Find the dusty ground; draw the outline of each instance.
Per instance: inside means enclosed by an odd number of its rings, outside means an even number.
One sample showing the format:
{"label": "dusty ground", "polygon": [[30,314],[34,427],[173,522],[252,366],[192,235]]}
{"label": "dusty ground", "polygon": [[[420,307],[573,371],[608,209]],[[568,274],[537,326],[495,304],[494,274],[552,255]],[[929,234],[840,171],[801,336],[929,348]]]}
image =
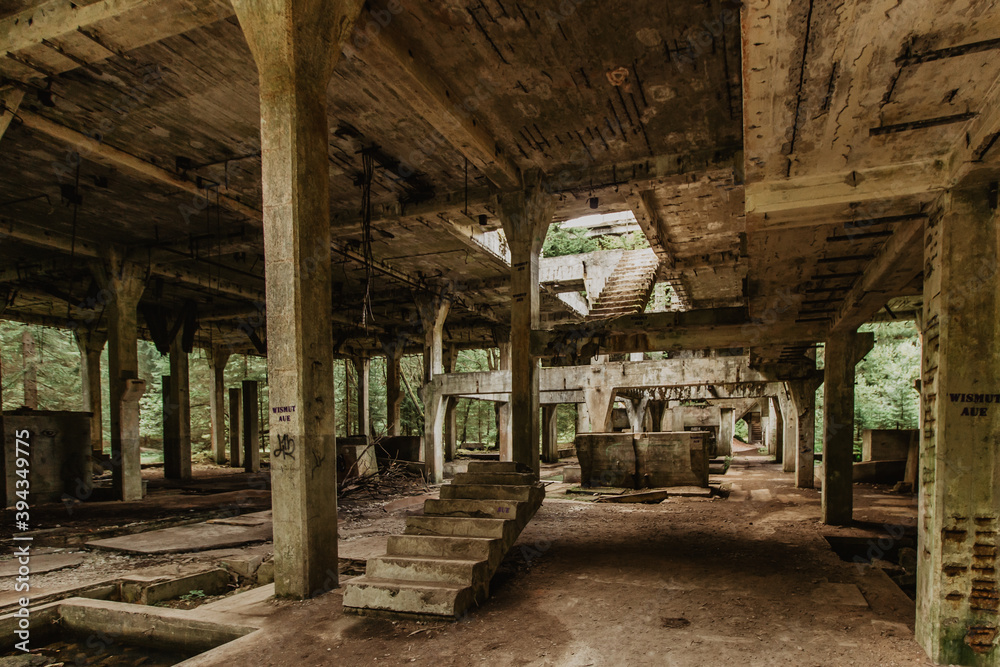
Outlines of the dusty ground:
{"label": "dusty ground", "polygon": [[[251,660],[258,665],[382,664],[599,666],[604,665],[930,665],[912,638],[913,604],[879,571],[839,560],[823,539],[824,533],[887,536],[880,526],[913,523],[914,500],[859,486],[857,493],[859,516],[880,527],[873,531],[829,529],[818,524],[819,494],[793,489],[790,476],[752,459],[738,459],[727,478],[748,493],[746,501],[679,499],[652,506],[603,505],[548,499],[521,537],[494,583],[492,599],[458,623],[424,624],[344,617],[338,591],[307,602],[282,602],[261,633],[233,644],[225,659],[204,664],[225,664]],[[829,584],[856,584],[862,606],[851,606],[839,597],[843,589]]]}
{"label": "dusty ground", "polygon": [[[819,525],[819,493],[794,489],[793,476],[747,451],[722,479],[733,486],[729,499],[677,498],[655,505],[606,505],[569,499],[557,484],[504,563],[486,604],[456,623],[393,622],[342,615],[340,589],[305,603],[260,599],[242,612],[263,622],[263,631],[227,645],[224,657],[202,656],[197,665],[433,664],[438,665],[763,665],[930,665],[912,638],[913,604],[879,569],[842,561],[830,548],[824,535],[860,536],[886,548],[904,529],[915,526],[915,499],[874,487],[856,486],[856,526],[846,530]],[[403,529],[406,514],[419,507],[419,497],[375,500],[362,497],[345,504],[341,527],[345,537],[375,541]],[[170,567],[209,555],[190,554],[146,559],[87,551],[82,565],[40,576],[51,587],[108,573]]]}

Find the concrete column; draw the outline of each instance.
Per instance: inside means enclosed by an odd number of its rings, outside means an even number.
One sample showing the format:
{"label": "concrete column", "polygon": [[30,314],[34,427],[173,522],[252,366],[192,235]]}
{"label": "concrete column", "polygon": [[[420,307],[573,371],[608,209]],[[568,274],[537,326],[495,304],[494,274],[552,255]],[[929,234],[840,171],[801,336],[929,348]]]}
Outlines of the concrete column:
{"label": "concrete column", "polygon": [[386,355],[386,375],[387,379],[386,386],[387,414],[387,436],[400,436],[400,421],[402,400],[401,383],[401,362],[403,350],[403,345],[399,344],[389,348]]}
{"label": "concrete column", "polygon": [[543,183],[536,176],[532,175],[525,178],[527,186],[524,192],[500,196],[500,216],[511,255],[511,427],[513,460],[537,472],[539,468],[539,362],[531,353],[531,331],[539,327],[539,257],[546,233],[555,210],[555,198],[547,193]]}
{"label": "concrete column", "polygon": [[685,427],[683,409],[679,407],[675,404],[674,407],[670,407],[672,402],[668,401],[665,408],[661,424],[661,429],[666,432],[683,432]]}
{"label": "concrete column", "polygon": [[823,457],[824,479],[822,491],[822,512],[823,522],[829,525],[847,525],[851,523],[853,514],[853,466],[855,365],[870,349],[873,342],[873,334],[860,335],[853,331],[832,333],[826,342],[824,378],[824,446]]}
{"label": "concrete column", "polygon": [[138,500],[142,498],[142,487],[139,444],[139,400],[144,390],[144,383],[138,379],[137,336],[137,306],[145,287],[146,271],[141,265],[125,260],[122,251],[117,248],[108,248],[103,260],[93,265],[94,275],[108,299],[106,310],[108,326],[108,366],[113,487],[114,496],[121,500]]}
{"label": "concrete column", "polygon": [[998,625],[998,550],[1000,546],[1000,447],[996,444],[1000,426],[1000,325],[997,318],[1000,311],[1000,227],[995,190],[985,186],[954,190],[944,195],[925,226],[923,311],[922,394],[923,423],[920,448],[916,638],[936,664],[1000,666],[1000,629]]}
{"label": "concrete column", "polygon": [[583,390],[591,425],[591,431],[597,433],[607,432],[610,427],[611,412],[615,397],[615,393],[612,389],[605,387],[590,387]]}
{"label": "concrete column", "polygon": [[645,396],[638,400],[629,399],[626,403],[627,411],[633,433],[639,434],[643,432],[649,398]]}
{"label": "concrete column", "polygon": [[212,448],[214,461],[218,464],[224,464],[226,460],[226,448],[227,444],[225,426],[225,382],[224,373],[230,354],[219,348],[213,348],[208,354],[211,388],[210,397],[210,419]]}
{"label": "concrete column", "polygon": [[175,465],[171,459],[178,436],[176,432],[176,421],[173,417],[175,409],[171,401],[171,379],[170,375],[163,375],[161,379],[161,449],[164,461],[164,477],[168,478],[167,470],[168,466]]}
{"label": "concrete column", "polygon": [[791,399],[791,395],[787,383],[783,383],[778,398],[779,409],[781,410],[783,430],[781,441],[782,445],[781,453],[782,471],[788,473],[795,473],[797,462],[799,438],[798,413]]}
{"label": "concrete column", "polygon": [[735,409],[722,407],[720,411],[721,413],[719,434],[718,441],[718,455],[723,457],[733,455],[732,444],[735,434]]}
{"label": "concrete column", "polygon": [[773,433],[772,438],[774,441],[774,451],[768,453],[773,455],[776,463],[781,463],[784,449],[784,416],[780,408],[780,403],[777,397],[769,397],[770,407],[771,426]]}
{"label": "concrete column", "polygon": [[242,393],[240,388],[229,388],[229,463],[230,467],[242,467]]}
{"label": "concrete column", "polygon": [[[511,422],[511,403],[509,401],[498,404],[498,433],[500,456],[500,461],[513,461],[513,452]],[[509,341],[500,341],[499,346],[499,370],[511,370],[511,346]]]}
{"label": "concrete column", "polygon": [[815,447],[815,394],[819,381],[807,380],[798,380],[788,383],[793,406],[797,415],[798,437],[798,446],[795,461],[796,484],[797,488],[814,488],[815,473],[814,469]]}
{"label": "concrete column", "polygon": [[[192,475],[190,416],[189,363],[189,355],[182,347],[182,334],[180,332],[170,344],[170,361],[169,403],[165,402],[165,408],[169,406],[169,412],[165,411],[163,416],[165,423],[165,435],[169,432],[169,438],[164,438],[164,477],[168,479],[188,480]],[[166,425],[169,420],[169,430]]]}
{"label": "concrete column", "polygon": [[[457,420],[457,413],[458,397],[445,397],[444,436],[444,461],[453,461],[457,454],[458,445]],[[455,372],[457,361],[458,351],[453,345],[444,350],[443,367],[445,373],[451,373]]]}
{"label": "concrete column", "polygon": [[22,331],[22,369],[23,391],[23,406],[33,410],[38,410],[37,357],[37,349],[33,333],[29,327]]}
{"label": "concrete column", "polygon": [[357,383],[358,426],[357,435],[371,436],[370,415],[370,358],[366,357],[353,357],[352,362],[356,371]]}
{"label": "concrete column", "polygon": [[107,332],[102,330],[94,330],[76,329],[74,335],[81,357],[82,409],[91,413],[90,423],[91,443],[92,451],[96,454],[103,453],[102,393],[100,360],[102,352],[107,341]]}
{"label": "concrete column", "polygon": [[427,480],[431,483],[443,482],[444,444],[445,397],[430,383],[434,377],[444,372],[443,328],[450,306],[450,300],[441,295],[436,295],[431,297],[421,298],[417,303],[424,332],[424,375],[421,393],[424,404],[424,446],[423,459],[425,464]]}
{"label": "concrete column", "polygon": [[591,432],[590,419],[586,403],[576,403],[576,434]]}
{"label": "concrete column", "polygon": [[558,434],[557,405],[553,404],[549,404],[541,406],[542,414],[541,421],[542,433],[542,459],[547,463],[558,463],[559,459],[558,450]]}
{"label": "concrete column", "polygon": [[650,400],[648,406],[649,425],[649,430],[654,431],[658,431],[662,430],[662,425],[664,414],[666,401],[660,400]]}
{"label": "concrete column", "polygon": [[[242,426],[243,466],[246,472],[260,472],[260,431],[259,402],[259,382],[252,380],[243,380],[242,385],[242,409],[241,422]],[[290,447],[283,444],[281,449],[286,450]],[[271,465],[273,474],[274,461],[272,457]],[[294,449],[294,443],[290,446]]]}
{"label": "concrete column", "polygon": [[776,456],[778,449],[778,434],[776,408],[773,397],[761,398],[761,421],[763,441],[769,455]]}
{"label": "concrete column", "polygon": [[290,419],[270,424],[276,595],[303,598],[338,586],[335,419],[333,371],[329,177],[328,84],[335,64],[361,10],[362,0],[234,0],[233,5],[259,70],[264,231],[267,310],[269,399],[271,407],[287,408]]}

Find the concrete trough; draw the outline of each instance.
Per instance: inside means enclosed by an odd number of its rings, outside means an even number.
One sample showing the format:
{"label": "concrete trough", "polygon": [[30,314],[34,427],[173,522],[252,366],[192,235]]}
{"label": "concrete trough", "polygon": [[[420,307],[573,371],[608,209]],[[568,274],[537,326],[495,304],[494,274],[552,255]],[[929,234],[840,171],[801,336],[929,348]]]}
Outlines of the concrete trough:
{"label": "concrete trough", "polygon": [[[33,651],[57,641],[67,641],[67,635],[78,636],[83,642],[96,637],[101,639],[103,652],[112,654],[116,647],[133,646],[169,652],[185,656],[179,664],[185,664],[200,654],[241,638],[255,631],[256,627],[231,623],[204,612],[179,610],[81,598],[71,598],[61,601],[30,609],[29,646]],[[0,638],[6,646],[13,647],[23,639],[17,635],[22,626],[20,617],[15,613],[0,617]]]}

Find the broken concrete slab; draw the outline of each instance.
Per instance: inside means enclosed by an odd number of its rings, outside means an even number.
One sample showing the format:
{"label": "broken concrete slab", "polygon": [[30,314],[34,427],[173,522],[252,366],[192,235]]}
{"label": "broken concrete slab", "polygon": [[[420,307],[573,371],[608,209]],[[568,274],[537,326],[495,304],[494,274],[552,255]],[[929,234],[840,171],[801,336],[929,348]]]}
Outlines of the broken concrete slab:
{"label": "broken concrete slab", "polygon": [[[75,567],[82,563],[84,559],[83,554],[44,554],[42,555],[33,555],[30,562],[30,568],[31,574],[35,575],[71,567]],[[0,578],[17,576],[20,565],[17,559],[0,562]]]}
{"label": "broken concrete slab", "polygon": [[210,519],[205,523],[239,526],[259,526],[271,522],[272,518],[272,513],[270,509],[266,511],[250,513],[226,518]]}
{"label": "broken concrete slab", "polygon": [[663,489],[653,489],[617,495],[603,495],[597,499],[597,503],[650,503],[659,502],[671,497],[711,497],[713,491],[709,488],[695,487],[672,487]]}
{"label": "broken concrete slab", "polygon": [[237,526],[204,522],[201,523],[88,542],[87,546],[92,548],[142,554],[163,554],[201,551],[272,540],[272,522],[251,526]]}

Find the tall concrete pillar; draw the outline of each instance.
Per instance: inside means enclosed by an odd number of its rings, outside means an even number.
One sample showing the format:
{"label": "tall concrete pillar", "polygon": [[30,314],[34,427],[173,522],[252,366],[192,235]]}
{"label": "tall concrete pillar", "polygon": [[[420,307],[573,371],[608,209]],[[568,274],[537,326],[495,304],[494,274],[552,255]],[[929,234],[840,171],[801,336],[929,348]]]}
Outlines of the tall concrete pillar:
{"label": "tall concrete pillar", "polygon": [[718,441],[718,455],[723,457],[727,456],[731,456],[733,452],[732,447],[733,439],[735,436],[735,409],[724,407],[720,409],[720,425]]}
{"label": "tall concrete pillar", "polygon": [[790,473],[795,472],[797,463],[799,438],[798,413],[791,399],[791,394],[787,383],[781,383],[781,388],[778,395],[778,403],[782,418],[783,431],[781,441],[782,445],[781,458],[783,472]]}
{"label": "tall concrete pillar", "polygon": [[112,463],[112,486],[115,497],[123,501],[142,499],[142,485],[139,444],[139,400],[144,390],[144,385],[138,377],[137,338],[137,306],[145,287],[146,269],[139,264],[127,261],[119,248],[107,248],[103,260],[93,264],[94,276],[109,300],[106,309],[108,325],[108,366]]}
{"label": "tall concrete pillar", "polygon": [[[458,445],[457,416],[458,397],[445,397],[444,402],[445,415],[444,420],[444,461],[453,461],[457,454]],[[443,368],[445,373],[453,373],[456,369],[458,351],[454,346],[450,346],[445,352],[443,359]]]}
{"label": "tall concrete pillar", "polygon": [[777,397],[770,397],[770,413],[773,433],[772,437],[774,441],[774,451],[768,453],[773,455],[776,463],[782,463],[784,447],[784,416],[780,408],[780,403]]}
{"label": "tall concrete pillar", "polygon": [[778,443],[779,431],[777,421],[776,406],[773,397],[766,397],[761,400],[761,421],[764,446],[766,447],[768,455],[776,456],[778,451]]}
{"label": "tall concrete pillar", "polygon": [[648,395],[643,397],[637,400],[631,399],[626,403],[628,415],[632,432],[638,434],[643,432],[649,399]]}
{"label": "tall concrete pillar", "polygon": [[511,254],[511,427],[513,460],[537,472],[539,468],[539,362],[531,353],[531,332],[540,324],[539,297],[539,257],[546,233],[555,210],[555,198],[550,195],[537,175],[530,175],[525,178],[527,186],[523,192],[500,196],[500,217]]}
{"label": "tall concrete pillar", "polygon": [[798,430],[797,451],[795,461],[796,484],[797,488],[814,488],[815,470],[815,393],[819,383],[818,380],[797,380],[788,383],[791,394],[792,405],[796,413]]}
{"label": "tall concrete pillar", "polygon": [[183,335],[179,333],[171,343],[169,352],[170,362],[169,401],[165,401],[164,423],[164,477],[168,479],[186,480],[192,477],[190,417],[189,366],[189,355],[182,347],[181,339]]}
{"label": "tall concrete pillar", "polygon": [[926,223],[924,248],[923,339],[921,378],[923,421],[920,448],[916,638],[936,664],[1000,666],[1000,623],[998,617],[1000,578],[1000,448],[996,442],[1000,427],[1000,279],[1000,224],[995,191],[985,185],[946,193]]}
{"label": "tall concrete pillar", "polygon": [[370,415],[370,357],[352,357],[352,362],[356,371],[357,383],[358,428],[356,435],[371,436]]}
{"label": "tall concrete pillar", "polygon": [[[250,380],[243,380],[242,385],[242,412],[241,417],[242,431],[241,440],[243,447],[243,465],[245,472],[259,473],[260,467],[260,434],[259,385],[258,381]],[[294,449],[298,444],[293,440],[285,440],[280,442],[282,451],[291,450],[291,456],[295,455]],[[288,422],[277,422],[276,426]],[[274,465],[274,461],[272,456],[272,470]],[[280,458],[289,458],[284,455]]]}
{"label": "tall concrete pillar", "polygon": [[94,453],[101,454],[103,449],[102,393],[100,358],[108,337],[106,330],[88,330],[80,328],[73,333],[81,356],[82,405],[83,410],[91,413],[90,423],[91,443],[91,448]]}
{"label": "tall concrete pillar", "polygon": [[423,459],[425,464],[427,480],[432,483],[439,483],[443,481],[444,445],[445,397],[430,383],[436,375],[441,375],[444,371],[443,329],[450,306],[450,300],[441,294],[419,299],[418,307],[424,332],[424,376],[421,391],[424,407],[424,446]]}
{"label": "tall concrete pillar", "polygon": [[681,432],[685,429],[683,409],[677,406],[677,401],[673,402],[673,407],[671,407],[671,402],[668,401],[665,408],[661,424],[661,429],[666,432]]}
{"label": "tall concrete pillar", "polygon": [[403,344],[387,346],[386,361],[386,388],[387,416],[386,433],[390,436],[400,436],[400,423],[402,399],[401,384],[401,362],[403,351]]}
{"label": "tall concrete pillar", "polygon": [[[500,456],[500,461],[513,461],[513,452],[511,422],[511,401],[500,403],[498,407],[498,414],[497,425]],[[511,348],[509,340],[499,342],[499,369],[511,371]]]}
{"label": "tall concrete pillar", "polygon": [[542,435],[542,459],[547,463],[558,463],[559,459],[558,448],[558,434],[557,405],[553,404],[549,404],[541,406],[542,414],[541,421]]}
{"label": "tall concrete pillar", "polygon": [[287,409],[288,421],[274,421],[270,426],[276,595],[304,598],[338,585],[335,424],[332,335],[332,296],[330,247],[329,146],[327,86],[342,48],[362,7],[362,0],[234,0],[233,5],[258,68],[259,79],[264,227],[268,343],[269,397],[270,406]]}
{"label": "tall concrete pillar", "polygon": [[661,431],[666,401],[660,400],[650,400],[647,409],[649,428],[650,431]]}
{"label": "tall concrete pillar", "polygon": [[824,478],[822,492],[822,521],[829,525],[847,525],[851,523],[853,514],[853,464],[855,365],[870,350],[873,343],[873,335],[847,331],[832,333],[826,341],[824,379]]}
{"label": "tall concrete pillar", "polygon": [[211,386],[210,397],[210,419],[212,448],[214,461],[220,465],[226,462],[226,450],[227,444],[225,426],[225,406],[226,394],[224,373],[230,354],[221,348],[215,347],[209,353],[210,382]]}
{"label": "tall concrete pillar", "polygon": [[230,467],[242,467],[242,392],[240,388],[229,388],[229,463]]}

